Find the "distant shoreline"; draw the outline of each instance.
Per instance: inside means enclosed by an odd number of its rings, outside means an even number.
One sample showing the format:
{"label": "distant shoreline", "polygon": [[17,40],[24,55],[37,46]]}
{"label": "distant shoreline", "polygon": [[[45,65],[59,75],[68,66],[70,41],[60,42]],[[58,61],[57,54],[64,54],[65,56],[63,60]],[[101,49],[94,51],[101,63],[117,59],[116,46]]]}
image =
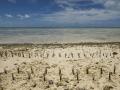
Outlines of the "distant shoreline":
{"label": "distant shoreline", "polygon": [[65,28],[57,28],[59,29],[53,28],[22,28],[17,28],[13,27],[15,28],[0,28],[0,44],[61,44],[70,43],[68,44],[75,43],[73,44],[78,43],[76,44],[81,43],[102,43],[113,42],[120,42],[120,28],[75,28],[77,29],[69,28],[71,29]]}
{"label": "distant shoreline", "polygon": [[44,45],[42,46],[46,45],[44,46],[51,45],[59,45],[57,46],[62,45],[98,45],[109,44],[113,44],[120,45],[120,42],[81,42],[77,43],[2,43],[4,44],[0,43],[0,46],[13,46],[11,45],[16,46],[20,46],[18,45],[22,46],[26,45],[25,46],[27,45],[29,46],[34,45],[32,46],[37,45]]}
{"label": "distant shoreline", "polygon": [[120,28],[120,27],[0,27],[1,28],[41,28],[45,29],[43,28],[48,29],[48,28],[51,29],[58,29],[56,28],[61,29],[65,29],[74,28],[72,29],[76,28],[74,29],[79,28]]}

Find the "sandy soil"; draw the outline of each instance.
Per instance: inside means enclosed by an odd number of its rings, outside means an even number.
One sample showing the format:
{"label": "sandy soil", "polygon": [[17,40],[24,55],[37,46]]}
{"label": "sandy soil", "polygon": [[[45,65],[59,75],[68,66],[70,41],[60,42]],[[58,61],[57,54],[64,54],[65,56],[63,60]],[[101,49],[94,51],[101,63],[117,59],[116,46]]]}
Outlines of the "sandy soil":
{"label": "sandy soil", "polygon": [[49,44],[37,45],[33,44],[27,45],[28,44],[19,45],[21,44],[7,45],[0,45],[0,90],[120,90],[120,43],[84,43],[82,44]]}

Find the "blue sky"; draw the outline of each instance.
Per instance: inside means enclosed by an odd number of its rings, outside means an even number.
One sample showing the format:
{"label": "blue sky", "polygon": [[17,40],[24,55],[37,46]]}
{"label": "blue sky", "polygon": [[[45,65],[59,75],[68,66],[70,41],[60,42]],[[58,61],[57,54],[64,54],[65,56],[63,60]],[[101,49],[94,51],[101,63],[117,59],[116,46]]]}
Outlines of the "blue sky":
{"label": "blue sky", "polygon": [[120,0],[0,0],[0,27],[90,27],[88,26],[97,27],[119,27],[120,25]]}

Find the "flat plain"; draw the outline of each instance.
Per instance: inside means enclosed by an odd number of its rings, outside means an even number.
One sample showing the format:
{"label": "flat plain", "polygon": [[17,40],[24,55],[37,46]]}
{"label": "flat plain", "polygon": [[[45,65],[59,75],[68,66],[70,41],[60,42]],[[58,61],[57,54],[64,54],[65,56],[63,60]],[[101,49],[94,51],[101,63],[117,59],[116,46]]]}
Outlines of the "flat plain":
{"label": "flat plain", "polygon": [[78,43],[56,44],[1,44],[0,47],[0,90],[120,90],[120,43],[118,42],[113,42],[109,43],[105,42],[107,43]]}

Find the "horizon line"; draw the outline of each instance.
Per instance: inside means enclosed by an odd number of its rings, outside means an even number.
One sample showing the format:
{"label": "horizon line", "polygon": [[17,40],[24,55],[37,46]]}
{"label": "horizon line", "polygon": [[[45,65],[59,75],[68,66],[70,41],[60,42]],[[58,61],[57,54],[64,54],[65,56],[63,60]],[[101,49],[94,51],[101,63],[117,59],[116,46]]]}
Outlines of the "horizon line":
{"label": "horizon line", "polygon": [[22,26],[18,27],[14,26],[16,27],[0,27],[1,28],[120,28],[120,27],[114,27],[116,26],[112,27],[96,27],[98,26],[94,27],[91,26],[87,27],[31,27],[27,26],[23,27]]}

